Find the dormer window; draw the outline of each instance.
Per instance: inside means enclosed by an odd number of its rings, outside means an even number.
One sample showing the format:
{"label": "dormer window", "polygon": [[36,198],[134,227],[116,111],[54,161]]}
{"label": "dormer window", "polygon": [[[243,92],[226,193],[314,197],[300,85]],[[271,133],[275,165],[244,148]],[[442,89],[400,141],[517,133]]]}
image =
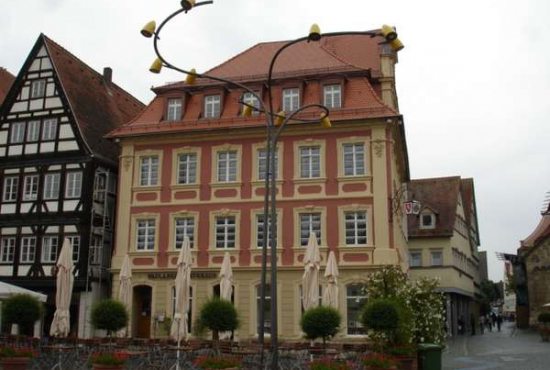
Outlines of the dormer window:
{"label": "dormer window", "polygon": [[183,105],[182,103],[182,99],[178,98],[170,98],[167,102],[167,115],[166,119],[169,121],[177,121],[181,120],[182,114],[182,109]]}
{"label": "dormer window", "polygon": [[330,85],[325,85],[323,89],[324,91],[324,104],[328,109],[332,109],[341,108],[341,84],[332,84]]}
{"label": "dormer window", "polygon": [[207,118],[215,118],[220,117],[221,109],[221,99],[220,95],[209,95],[205,97],[204,117]]}
{"label": "dormer window", "polygon": [[288,89],[283,89],[283,95],[282,93],[283,101],[283,111],[288,112],[292,112],[298,109],[299,107],[299,96],[300,96],[298,88],[286,88]]}
{"label": "dormer window", "polygon": [[[242,101],[247,104],[252,106],[258,109],[260,108],[260,102],[257,97],[253,94],[249,92],[247,92],[243,94]],[[255,110],[251,110],[253,115],[259,114],[259,111]]]}
{"label": "dormer window", "polygon": [[424,213],[420,215],[420,228],[423,229],[434,229],[436,225],[436,218],[435,214],[431,213]]}

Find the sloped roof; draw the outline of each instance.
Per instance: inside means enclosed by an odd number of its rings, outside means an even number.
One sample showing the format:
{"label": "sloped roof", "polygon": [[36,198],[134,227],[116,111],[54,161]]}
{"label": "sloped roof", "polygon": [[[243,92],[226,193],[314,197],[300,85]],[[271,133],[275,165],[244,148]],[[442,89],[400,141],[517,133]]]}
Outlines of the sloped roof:
{"label": "sloped roof", "polygon": [[103,136],[133,118],[146,106],[133,96],[117,85],[104,79],[103,75],[97,72],[72,54],[49,38],[42,34],[41,37],[47,49],[65,94],[68,100],[77,123],[85,141],[91,151],[96,155],[117,161],[119,149],[117,145]]}
{"label": "sloped roof", "polygon": [[0,66],[0,105],[1,105],[10,88],[12,84],[15,79],[15,76],[13,75],[4,68]]}
{"label": "sloped roof", "polygon": [[437,236],[452,236],[454,228],[456,215],[456,210],[459,192],[461,187],[461,180],[459,176],[454,176],[450,177],[432,178],[425,179],[411,180],[408,189],[411,197],[420,202],[423,207],[428,207],[437,212],[438,215],[435,229],[420,229],[420,217],[416,215],[408,215],[408,229],[410,237]]}
{"label": "sloped roof", "polygon": [[550,214],[544,214],[540,220],[539,223],[533,232],[525,239],[521,241],[521,247],[531,247],[535,246],[538,242],[550,234]]}

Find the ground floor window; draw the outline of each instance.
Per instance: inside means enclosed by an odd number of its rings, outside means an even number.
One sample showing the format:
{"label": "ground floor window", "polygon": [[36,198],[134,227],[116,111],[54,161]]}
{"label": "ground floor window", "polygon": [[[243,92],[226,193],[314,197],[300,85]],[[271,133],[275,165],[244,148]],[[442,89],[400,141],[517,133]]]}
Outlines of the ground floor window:
{"label": "ground floor window", "polygon": [[360,314],[363,307],[367,300],[367,298],[364,292],[364,284],[351,284],[346,287],[347,316],[347,335],[361,335],[365,334],[364,328],[361,323]]}
{"label": "ground floor window", "polygon": [[[271,330],[271,288],[269,284],[266,284],[265,289],[265,295],[264,318],[264,333],[270,334]],[[261,303],[261,296],[260,291],[261,287],[259,284],[256,289],[257,293],[257,305],[256,309],[257,315],[257,333],[259,333],[261,329],[260,315]]]}

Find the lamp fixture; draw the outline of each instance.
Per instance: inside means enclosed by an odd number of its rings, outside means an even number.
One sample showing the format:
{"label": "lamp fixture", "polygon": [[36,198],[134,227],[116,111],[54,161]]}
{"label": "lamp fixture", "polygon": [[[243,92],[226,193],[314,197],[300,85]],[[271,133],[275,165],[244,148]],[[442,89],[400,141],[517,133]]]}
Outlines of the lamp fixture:
{"label": "lamp fixture", "polygon": [[284,114],[286,113],[284,111],[280,111],[277,115],[275,120],[274,123],[275,126],[281,126],[284,122],[285,118]]}
{"label": "lamp fixture", "polygon": [[194,6],[195,6],[195,0],[182,0],[181,3],[182,8],[188,11]]}
{"label": "lamp fixture", "polygon": [[321,34],[320,27],[317,25],[319,24],[313,24],[310,28],[309,35],[308,37],[309,41],[319,41],[321,38]]}
{"label": "lamp fixture", "polygon": [[156,22],[154,21],[150,21],[142,28],[141,33],[143,36],[148,38],[152,37],[155,32],[156,28]]}
{"label": "lamp fixture", "polygon": [[332,127],[332,125],[329,117],[323,113],[321,113],[321,119],[322,117],[321,125],[326,128],[328,128]]}
{"label": "lamp fixture", "polygon": [[397,39],[397,34],[394,28],[390,26],[386,25],[383,25],[381,28],[381,32],[385,39],[389,42],[393,41],[393,40]]}
{"label": "lamp fixture", "polygon": [[245,117],[250,117],[252,114],[252,108],[250,106],[246,105],[243,108],[242,112],[242,116]]}
{"label": "lamp fixture", "polygon": [[154,62],[152,64],[149,70],[149,71],[153,73],[158,74],[161,72],[162,66],[162,62],[160,58],[156,58]]}
{"label": "lamp fixture", "polygon": [[196,70],[197,69],[193,68],[189,71],[192,73],[188,74],[187,73],[186,82],[187,84],[192,85],[195,83],[196,79],[196,74],[195,76]]}
{"label": "lamp fixture", "polygon": [[393,50],[397,52],[403,49],[404,47],[403,43],[397,38],[390,42],[390,45]]}

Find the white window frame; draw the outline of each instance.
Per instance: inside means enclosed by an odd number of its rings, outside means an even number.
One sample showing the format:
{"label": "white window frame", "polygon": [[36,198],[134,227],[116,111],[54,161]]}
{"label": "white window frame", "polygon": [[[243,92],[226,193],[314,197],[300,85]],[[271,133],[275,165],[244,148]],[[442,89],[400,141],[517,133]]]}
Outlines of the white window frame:
{"label": "white window frame", "polygon": [[292,112],[300,108],[300,88],[285,88],[282,92],[283,108],[282,110],[286,112]]}
{"label": "white window frame", "polygon": [[[258,213],[255,218],[256,222],[256,240],[257,248],[263,248],[263,231],[264,223],[263,219],[264,215],[263,213]],[[278,218],[276,215],[275,220],[275,228],[276,232],[275,239],[275,244],[277,245],[279,237],[278,232]],[[271,224],[271,213],[267,216],[270,221],[268,223],[267,237],[269,243],[270,240]],[[268,243],[268,245],[269,246],[272,244]]]}
{"label": "white window frame", "polygon": [[214,95],[209,95],[205,96],[204,101],[204,117],[207,118],[216,118],[220,117],[221,113],[221,97],[218,93]]}
{"label": "white window frame", "polygon": [[[308,243],[310,234],[311,232],[315,232],[318,244],[318,245],[322,245],[323,219],[323,212],[301,212],[298,219],[299,221],[299,228],[300,246],[306,247]],[[313,218],[318,217],[318,221]],[[318,227],[315,226],[318,224]]]}
{"label": "white window frame", "polygon": [[238,160],[238,150],[228,150],[226,151],[217,151],[217,178],[218,182],[237,182]]}
{"label": "white window frame", "polygon": [[100,235],[92,235],[91,239],[90,248],[90,257],[89,255],[90,264],[95,265],[100,265],[102,257],[101,253],[102,249],[102,239]]}
{"label": "white window frame", "polygon": [[341,108],[342,104],[342,88],[341,84],[329,84],[323,86],[324,105],[329,109],[336,109]]}
{"label": "white window frame", "polygon": [[[362,293],[365,295],[349,295],[349,291],[348,289],[352,286],[361,286],[364,288],[364,283],[352,283],[345,286],[346,298],[346,326],[347,330],[346,334],[350,336],[364,336],[365,332],[361,323],[360,316],[361,309],[357,314],[357,320],[353,322],[358,325],[350,326],[350,319],[349,302],[354,301],[358,304],[360,300],[364,300],[364,304],[360,306],[364,306],[367,301],[367,297],[365,293]],[[350,333],[350,328],[358,328],[359,333]]]}
{"label": "white window frame", "polygon": [[38,120],[32,120],[27,123],[27,131],[26,138],[27,142],[35,142],[39,141],[40,137],[40,132],[41,122]]}
{"label": "white window frame", "polygon": [[32,236],[22,236],[21,240],[20,253],[20,263],[33,263],[35,259],[36,255],[36,237]]}
{"label": "white window frame", "polygon": [[183,112],[183,102],[181,98],[169,98],[167,101],[167,121],[177,121],[181,120]]}
{"label": "white window frame", "polygon": [[30,201],[37,200],[38,197],[39,177],[38,175],[28,175],[24,177],[23,198],[24,201]]}
{"label": "white window frame", "polygon": [[69,241],[71,245],[73,250],[73,254],[72,258],[73,262],[78,262],[80,254],[81,245],[80,240],[80,236],[76,235],[69,235],[65,236]]}
{"label": "white window frame", "polygon": [[189,216],[191,217],[174,217],[174,250],[180,250],[185,237],[188,237],[190,242],[190,248],[194,248],[195,240],[195,217]]}
{"label": "white window frame", "polygon": [[159,159],[159,155],[151,155],[147,156],[140,156],[140,167],[139,182],[140,186],[156,186],[158,183]]}
{"label": "white window frame", "polygon": [[362,176],[366,175],[366,168],[365,153],[366,147],[364,143],[346,143],[342,145],[342,150],[343,170],[344,176]]}
{"label": "white window frame", "polygon": [[422,252],[420,251],[411,251],[410,254],[410,267],[422,267]]}
{"label": "white window frame", "polygon": [[[137,251],[151,251],[155,250],[156,234],[156,221],[153,217],[152,219],[138,219],[136,222],[136,243],[135,247]],[[140,248],[140,243],[144,246]],[[139,234],[143,231],[142,235]]]}
{"label": "white window frame", "polygon": [[49,118],[51,119],[46,119],[43,121],[42,128],[42,141],[48,141],[55,140],[57,136],[57,123],[58,123],[56,118]]}
{"label": "white window frame", "polygon": [[[368,246],[368,216],[367,211],[344,211],[344,224],[345,238],[346,246]],[[366,231],[364,236],[359,235],[359,233],[363,228]],[[349,230],[354,234],[351,236],[347,235]],[[364,215],[365,216],[361,219],[360,215]],[[364,242],[360,241],[364,238]],[[352,218],[348,218],[349,215]]]}
{"label": "white window frame", "polygon": [[[435,251],[431,251],[430,256],[431,254],[431,266],[443,266],[443,252],[440,250],[433,250]],[[435,255],[439,255],[439,261],[437,264],[436,262]]]}
{"label": "white window frame", "polygon": [[[243,102],[256,108],[256,109],[260,109],[260,102],[258,98],[253,94],[249,92],[245,92],[242,97]],[[260,113],[258,110],[252,109],[252,115],[256,115]]]}
{"label": "white window frame", "polygon": [[44,236],[42,239],[42,263],[54,263],[57,261],[58,251],[58,236]]}
{"label": "white window frame", "polygon": [[71,171],[67,173],[66,178],[66,182],[65,197],[69,199],[72,198],[80,198],[82,193],[82,187],[83,171]]}
{"label": "white window frame", "polygon": [[45,96],[46,83],[46,79],[40,79],[32,81],[31,86],[30,98],[33,99],[37,98],[41,98]]}
{"label": "white window frame", "polygon": [[17,201],[18,193],[19,181],[19,177],[17,176],[8,176],[4,178],[3,195],[3,201],[6,202],[13,202]]}
{"label": "white window frame", "polygon": [[46,200],[58,199],[59,197],[60,185],[61,177],[60,173],[49,173],[44,176],[44,180],[43,199]]}
{"label": "white window frame", "polygon": [[[236,216],[231,215],[229,216],[215,216],[215,232],[214,234],[215,238],[214,244],[216,249],[236,249],[237,228],[236,225]],[[231,235],[233,236],[231,239]]]}
{"label": "white window frame", "polygon": [[[420,229],[435,229],[436,225],[436,219],[435,214],[431,213],[424,213],[420,214]],[[423,221],[425,220],[424,217],[426,217],[429,216],[431,222],[428,224],[427,224]]]}
{"label": "white window frame", "polygon": [[[299,156],[300,178],[321,178],[321,172],[322,148],[319,146],[309,146],[305,147],[299,147]],[[314,160],[317,159],[317,161]]]}
{"label": "white window frame", "polygon": [[14,260],[15,246],[16,242],[16,238],[14,237],[4,237],[1,239],[0,254],[0,263],[12,263]]}
{"label": "white window frame", "polygon": [[197,170],[198,165],[197,160],[197,153],[181,153],[177,155],[178,161],[178,165],[177,184],[187,185],[192,184],[196,184]]}
{"label": "white window frame", "polygon": [[[258,180],[265,180],[267,164],[267,149],[265,148],[261,148],[257,150],[258,176]],[[278,157],[278,151],[277,149],[273,152],[275,155],[275,179],[277,179],[279,174],[278,173],[279,160]]]}
{"label": "white window frame", "polygon": [[24,122],[15,122],[10,125],[10,143],[12,144],[23,143],[25,139],[25,131],[26,123]]}

